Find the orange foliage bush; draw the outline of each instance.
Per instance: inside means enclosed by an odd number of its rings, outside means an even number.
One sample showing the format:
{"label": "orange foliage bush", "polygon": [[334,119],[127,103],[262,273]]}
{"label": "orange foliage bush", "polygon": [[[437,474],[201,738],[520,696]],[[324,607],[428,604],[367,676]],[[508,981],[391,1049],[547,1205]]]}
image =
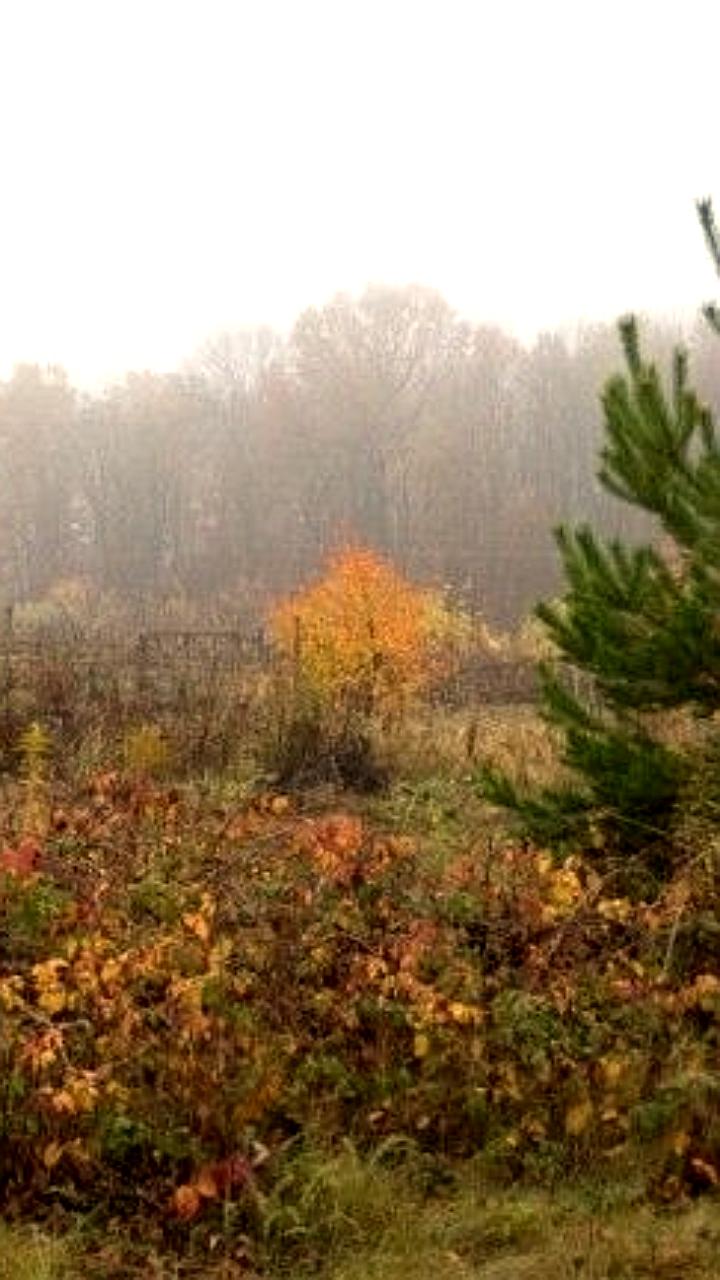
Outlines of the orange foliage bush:
{"label": "orange foliage bush", "polygon": [[351,704],[366,713],[399,706],[425,686],[433,672],[432,637],[433,595],[410,584],[387,561],[369,549],[350,547],[333,554],[323,580],[281,603],[271,615],[271,629],[282,652],[296,663],[297,673],[325,702]]}

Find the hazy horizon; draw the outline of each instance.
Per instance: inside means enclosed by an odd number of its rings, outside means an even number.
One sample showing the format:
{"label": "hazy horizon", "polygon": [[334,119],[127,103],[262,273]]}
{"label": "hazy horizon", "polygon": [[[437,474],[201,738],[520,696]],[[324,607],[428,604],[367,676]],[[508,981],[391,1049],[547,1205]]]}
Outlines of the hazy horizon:
{"label": "hazy horizon", "polygon": [[175,369],[212,333],[259,323],[286,330],[302,309],[373,284],[421,284],[439,290],[457,312],[476,322],[495,323],[527,342],[538,331],[614,319],[625,311],[692,315],[716,288],[693,207],[697,198],[720,191],[711,143],[716,7],[704,0],[689,0],[679,25],[671,10],[656,4],[510,0],[501,3],[311,0],[104,1],[7,0],[4,11],[0,96],[5,120],[0,367],[23,361],[64,365],[73,381],[92,386],[136,368]]}

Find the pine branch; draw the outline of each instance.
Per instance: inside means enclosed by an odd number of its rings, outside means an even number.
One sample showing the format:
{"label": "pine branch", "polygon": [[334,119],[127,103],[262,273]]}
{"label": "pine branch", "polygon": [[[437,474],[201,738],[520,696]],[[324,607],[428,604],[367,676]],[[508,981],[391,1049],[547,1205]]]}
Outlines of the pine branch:
{"label": "pine branch", "polygon": [[[697,201],[696,207],[708,250],[715,266],[716,271],[720,276],[720,234],[715,217],[713,205],[710,198],[705,198]],[[713,330],[720,335],[720,310],[716,303],[706,303],[702,309],[702,313]]]}

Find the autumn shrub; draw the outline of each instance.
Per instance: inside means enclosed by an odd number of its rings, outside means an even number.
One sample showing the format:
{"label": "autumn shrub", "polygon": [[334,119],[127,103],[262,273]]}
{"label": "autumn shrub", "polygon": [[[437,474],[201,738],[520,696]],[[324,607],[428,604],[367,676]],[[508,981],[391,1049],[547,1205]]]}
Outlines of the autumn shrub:
{"label": "autumn shrub", "polygon": [[429,677],[427,648],[430,602],[427,594],[411,586],[389,563],[367,549],[351,548],[332,556],[324,579],[278,606],[271,619],[274,635],[284,651],[293,657],[301,673],[321,696],[337,699],[369,711],[390,707],[413,695]]}
{"label": "autumn shrub", "polygon": [[542,851],[490,842],[437,864],[414,838],[376,825],[354,811],[312,812],[280,793],[208,802],[201,793],[111,774],[89,779],[84,790],[53,808],[41,846],[6,846],[0,854],[0,1189],[2,1203],[28,1212],[59,1202],[75,1210],[153,1212],[171,1233],[216,1229],[231,1203],[238,1233],[261,1240],[264,1204],[287,1169],[288,1143],[299,1151],[318,1138],[332,1149],[343,1136],[367,1153],[401,1141],[435,1162],[481,1155],[493,1176],[541,1178],[611,1166],[624,1152],[647,1151],[653,1194],[671,1199],[720,1182],[717,1101],[720,984],[699,952],[674,965],[679,923],[707,909],[707,887],[688,870],[654,902],[630,903],[578,855],[561,866]]}
{"label": "autumn shrub", "polygon": [[463,616],[450,609],[439,594],[413,586],[389,562],[368,549],[351,546],[331,556],[323,579],[278,605],[271,614],[270,627],[283,662],[278,687],[278,712],[273,746],[278,775],[284,782],[308,774],[333,775],[355,786],[376,786],[383,778],[373,752],[378,723],[388,724],[402,715],[470,640],[471,625]]}

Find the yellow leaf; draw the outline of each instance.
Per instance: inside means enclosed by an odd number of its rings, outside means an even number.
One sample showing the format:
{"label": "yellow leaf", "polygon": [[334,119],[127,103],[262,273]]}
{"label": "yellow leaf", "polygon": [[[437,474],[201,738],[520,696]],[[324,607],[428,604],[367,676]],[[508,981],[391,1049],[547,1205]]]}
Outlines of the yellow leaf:
{"label": "yellow leaf", "polygon": [[452,1020],[463,1025],[475,1022],[479,1017],[479,1010],[469,1005],[456,1001],[449,1004],[449,1013]]}
{"label": "yellow leaf", "polygon": [[414,1056],[421,1059],[428,1055],[430,1047],[430,1042],[428,1036],[422,1033],[417,1033],[414,1039]]}
{"label": "yellow leaf", "polygon": [[66,992],[58,988],[46,990],[42,992],[38,999],[38,1005],[41,1010],[49,1014],[53,1014],[61,1011],[66,1008],[68,998]]}
{"label": "yellow leaf", "polygon": [[609,921],[616,921],[624,924],[630,917],[634,909],[628,899],[602,899],[598,904],[597,910],[599,914]]}
{"label": "yellow leaf", "polygon": [[109,986],[114,984],[121,975],[122,969],[120,962],[116,959],[110,958],[103,965],[100,972],[100,978],[104,985]]}
{"label": "yellow leaf", "polygon": [[11,1012],[22,1007],[23,1003],[22,995],[23,979],[16,975],[5,979],[0,980],[0,1005],[5,1011]]}
{"label": "yellow leaf", "polygon": [[75,1114],[77,1110],[76,1102],[71,1093],[67,1090],[62,1089],[54,1092],[50,1095],[50,1104],[53,1111],[59,1114]]}
{"label": "yellow leaf", "polygon": [[614,1087],[619,1081],[625,1071],[627,1064],[621,1059],[607,1057],[600,1060],[600,1065],[605,1083],[610,1088]]}
{"label": "yellow leaf", "polygon": [[35,964],[32,968],[33,977],[39,988],[55,985],[59,979],[60,972],[68,967],[67,961],[62,958],[51,958],[49,960]]}
{"label": "yellow leaf", "polygon": [[584,1100],[569,1108],[565,1116],[565,1131],[568,1136],[578,1136],[587,1130],[593,1117],[593,1110],[592,1103],[588,1100]]}
{"label": "yellow leaf", "polygon": [[553,876],[550,887],[551,904],[561,911],[567,911],[575,905],[582,892],[582,886],[578,877],[572,869],[564,868],[557,871]]}
{"label": "yellow leaf", "polygon": [[42,1158],[45,1166],[49,1171],[57,1165],[63,1154],[63,1145],[56,1141],[52,1141],[44,1148]]}
{"label": "yellow leaf", "polygon": [[73,1080],[69,1086],[73,1099],[75,1112],[88,1112],[94,1109],[98,1101],[98,1089],[90,1073],[84,1073],[84,1075]]}

